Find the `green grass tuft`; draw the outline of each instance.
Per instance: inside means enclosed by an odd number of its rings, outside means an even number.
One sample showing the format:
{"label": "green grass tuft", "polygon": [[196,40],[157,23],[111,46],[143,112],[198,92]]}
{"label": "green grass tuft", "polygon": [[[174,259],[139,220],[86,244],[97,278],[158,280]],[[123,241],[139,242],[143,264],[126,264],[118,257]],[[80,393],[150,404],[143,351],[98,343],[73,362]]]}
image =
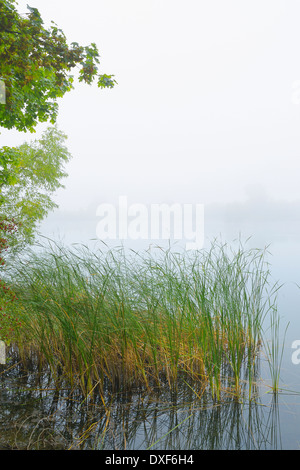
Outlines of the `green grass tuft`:
{"label": "green grass tuft", "polygon": [[219,400],[224,393],[241,396],[246,377],[250,393],[255,376],[257,357],[262,343],[262,327],[265,316],[274,309],[271,301],[274,290],[269,285],[269,272],[264,250],[252,249],[246,250],[241,246],[234,250],[226,244],[213,242],[209,250],[179,253],[162,249],[128,254],[122,249],[91,251],[85,246],[71,249],[53,244],[39,252],[30,251],[25,258],[16,262],[10,274],[10,281],[17,298],[15,305],[22,325],[16,333],[14,340],[24,361],[33,354],[38,358],[40,368],[50,367],[53,377],[59,382],[62,377],[73,386],[80,386],[86,394],[102,389],[105,380],[115,388],[141,385],[147,387],[168,383],[173,388],[181,378],[201,382],[211,393],[214,399]]}

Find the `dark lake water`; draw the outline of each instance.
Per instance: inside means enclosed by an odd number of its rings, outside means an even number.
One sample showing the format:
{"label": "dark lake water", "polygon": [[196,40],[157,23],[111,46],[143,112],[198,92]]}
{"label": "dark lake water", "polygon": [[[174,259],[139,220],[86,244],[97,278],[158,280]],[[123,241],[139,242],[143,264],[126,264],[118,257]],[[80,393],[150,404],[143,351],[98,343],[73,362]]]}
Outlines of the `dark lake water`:
{"label": "dark lake water", "polygon": [[62,390],[59,396],[49,389],[36,391],[38,386],[29,379],[23,380],[23,384],[18,380],[18,388],[11,377],[1,381],[1,449],[76,449],[139,450],[149,449],[154,450],[253,449],[268,449],[297,448],[297,424],[299,416],[294,401],[290,400],[288,404],[280,398],[276,399],[271,395],[250,404],[246,402],[242,404],[229,399],[219,404],[212,403],[208,400],[198,400],[193,391],[187,387],[181,387],[175,392],[166,389],[150,395],[137,392],[115,394],[104,406],[99,398],[87,403],[77,396]]}

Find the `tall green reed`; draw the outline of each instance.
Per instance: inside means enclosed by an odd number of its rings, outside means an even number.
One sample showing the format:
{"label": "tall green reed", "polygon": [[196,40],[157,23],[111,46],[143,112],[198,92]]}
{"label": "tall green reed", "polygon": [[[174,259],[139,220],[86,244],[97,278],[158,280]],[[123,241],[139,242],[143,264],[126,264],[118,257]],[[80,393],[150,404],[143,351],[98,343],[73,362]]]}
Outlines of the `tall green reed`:
{"label": "tall green reed", "polygon": [[155,249],[143,252],[128,252],[123,248],[90,250],[86,245],[71,249],[52,243],[38,252],[30,251],[25,258],[19,260],[10,274],[10,280],[17,294],[23,325],[16,342],[24,359],[31,349],[38,353],[41,364],[48,364],[57,380],[65,376],[73,386],[77,383],[88,394],[98,386],[99,390],[107,379],[114,387],[144,385],[148,387],[166,382],[173,388],[182,375],[201,382],[208,386],[214,399],[220,399],[223,392],[240,396],[242,386],[242,368],[246,365],[250,387],[254,378],[255,364],[261,343],[263,319],[272,309],[273,288],[269,286],[269,270],[265,260],[265,250],[245,250],[240,244],[236,249],[214,241],[209,250],[189,252]]}

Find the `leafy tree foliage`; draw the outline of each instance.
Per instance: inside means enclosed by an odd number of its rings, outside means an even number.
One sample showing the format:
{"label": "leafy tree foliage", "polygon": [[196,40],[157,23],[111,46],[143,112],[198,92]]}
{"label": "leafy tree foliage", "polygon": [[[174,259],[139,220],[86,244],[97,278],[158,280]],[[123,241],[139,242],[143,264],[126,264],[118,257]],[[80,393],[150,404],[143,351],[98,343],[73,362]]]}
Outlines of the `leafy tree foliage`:
{"label": "leafy tree foliage", "polygon": [[[5,340],[7,344],[9,344],[14,334],[21,327],[21,323],[18,317],[17,318],[14,302],[16,296],[13,290],[4,280],[0,279],[0,340]],[[9,249],[7,237],[11,236],[12,233],[17,231],[17,225],[13,220],[9,222],[0,219],[0,274],[5,264],[5,260],[4,255]]]}
{"label": "leafy tree foliage", "polygon": [[[84,47],[73,41],[69,46],[62,30],[52,21],[49,29],[45,28],[42,18],[37,8],[27,6],[28,14],[21,14],[17,11],[16,0],[0,0],[0,127],[33,132],[38,123],[49,121],[54,125],[58,111],[57,100],[73,88],[73,69],[79,68],[79,81],[90,84],[95,80],[100,88],[113,88],[116,82],[112,75],[99,74],[99,53],[95,43]],[[54,127],[48,129],[39,141],[17,147],[0,147],[0,223],[0,239],[3,234],[3,227],[8,227],[10,223],[16,223],[17,230],[10,234],[9,246],[19,245],[20,241],[31,241],[37,225],[55,205],[51,197],[52,193],[61,186],[61,179],[66,175],[63,170],[63,164],[71,157],[64,144],[66,136]]]}
{"label": "leafy tree foliage", "polygon": [[[87,46],[82,46],[75,42],[68,45],[63,31],[52,22],[50,28],[46,29],[38,9],[28,6],[28,14],[22,15],[17,10],[15,0],[0,0],[0,127],[34,132],[37,123],[48,121],[55,123],[58,111],[57,100],[73,88],[73,79],[72,70],[77,67],[79,71],[79,81],[91,84],[95,79],[100,88],[112,88],[116,82],[112,75],[99,74],[99,51],[94,43]],[[0,221],[7,224],[14,220],[18,225],[18,230],[13,233],[12,242],[31,241],[36,226],[55,205],[50,195],[61,186],[60,179],[66,175],[63,170],[63,163],[69,159],[70,155],[64,145],[65,135],[53,127],[47,130],[40,141],[29,144],[24,144],[18,147],[0,147]]]}
{"label": "leafy tree foliage", "polygon": [[8,149],[4,147],[0,151],[11,155],[11,163],[7,163],[4,176],[0,176],[0,180],[9,177],[10,183],[3,185],[1,189],[0,212],[3,221],[7,224],[12,220],[18,224],[18,230],[13,233],[10,242],[10,246],[17,245],[21,243],[33,241],[35,231],[39,222],[44,219],[47,214],[57,206],[51,197],[57,189],[63,187],[62,178],[67,176],[64,167],[71,157],[70,153],[65,145],[66,135],[53,126],[48,128],[39,140],[23,144],[18,147]]}
{"label": "leafy tree foliage", "polygon": [[[15,0],[0,0],[0,127],[33,132],[38,123],[49,121],[54,125],[58,111],[57,100],[73,88],[73,77],[71,72],[75,67],[79,67],[79,81],[89,84],[96,80],[99,88],[113,88],[116,82],[113,75],[99,74],[99,54],[96,44],[81,46],[75,42],[68,45],[64,33],[52,22],[50,28],[46,29],[38,9],[27,6],[28,12],[25,16],[18,13]],[[65,175],[64,166],[71,156],[64,144],[66,136],[55,127],[49,127],[40,140],[24,144],[18,147],[0,147],[0,338],[8,342],[16,329],[20,327],[13,303],[15,295],[2,277],[1,272],[5,267],[7,254],[25,243],[33,241],[37,225],[56,205],[51,196],[62,185],[61,180]]]}
{"label": "leafy tree foliage", "polygon": [[63,31],[52,22],[50,28],[46,29],[38,9],[27,6],[28,14],[24,16],[19,14],[15,6],[15,0],[0,0],[0,79],[5,83],[6,101],[5,105],[0,104],[0,126],[10,129],[15,128],[20,131],[33,131],[38,122],[44,122],[49,120],[54,125],[58,111],[57,100],[73,88],[73,77],[70,73],[75,67],[79,67],[79,80],[89,84],[96,80],[99,87],[104,88],[112,88],[116,82],[112,75],[99,74],[99,54],[96,44],[93,43],[87,46],[82,46],[75,42],[68,45]]}

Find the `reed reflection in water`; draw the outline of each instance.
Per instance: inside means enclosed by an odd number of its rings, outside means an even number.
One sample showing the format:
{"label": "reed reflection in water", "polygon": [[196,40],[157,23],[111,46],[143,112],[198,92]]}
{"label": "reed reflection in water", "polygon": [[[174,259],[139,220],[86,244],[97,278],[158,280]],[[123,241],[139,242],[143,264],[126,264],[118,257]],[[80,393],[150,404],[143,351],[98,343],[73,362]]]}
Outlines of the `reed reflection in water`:
{"label": "reed reflection in water", "polygon": [[140,389],[114,393],[107,387],[104,394],[86,398],[77,390],[71,391],[63,386],[59,389],[54,386],[49,375],[45,373],[41,376],[34,368],[25,371],[18,363],[2,369],[0,376],[0,397],[2,405],[0,409],[0,449],[80,449],[133,450],[156,449],[160,450],[267,449],[281,449],[281,442],[277,398],[273,393],[267,406],[261,402],[258,393],[255,401],[239,403],[235,397],[226,396],[226,400],[222,402],[213,402],[209,394],[185,382],[173,390],[167,386],[152,390],[151,394]]}

